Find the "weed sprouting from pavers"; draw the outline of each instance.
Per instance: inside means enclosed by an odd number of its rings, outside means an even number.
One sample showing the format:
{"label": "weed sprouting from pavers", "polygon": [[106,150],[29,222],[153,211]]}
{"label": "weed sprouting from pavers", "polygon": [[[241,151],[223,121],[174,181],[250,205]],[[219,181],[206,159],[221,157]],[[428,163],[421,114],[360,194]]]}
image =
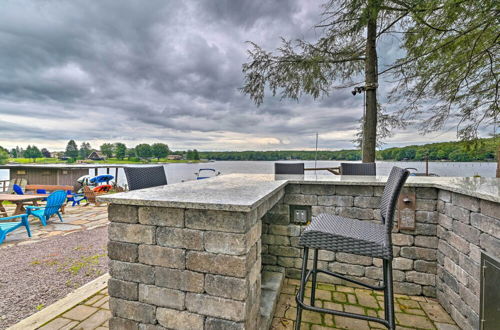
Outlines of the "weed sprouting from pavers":
{"label": "weed sprouting from pavers", "polygon": [[[341,311],[362,314],[375,317],[384,317],[384,297],[382,292],[325,283],[318,283],[316,293],[316,306]],[[436,300],[419,296],[411,296],[395,294],[395,301],[396,323],[400,329],[437,329],[439,325],[446,324],[449,329],[458,329],[453,321]],[[331,328],[336,329],[354,329],[358,330],[367,329],[386,329],[383,325],[378,323],[326,314],[304,311],[302,319],[301,329],[316,330]],[[273,330],[293,329],[296,315],[296,308],[295,295],[298,291],[300,281],[293,279],[286,279],[281,294],[275,313],[272,326]],[[310,300],[311,287],[309,282],[305,291],[305,301]]]}

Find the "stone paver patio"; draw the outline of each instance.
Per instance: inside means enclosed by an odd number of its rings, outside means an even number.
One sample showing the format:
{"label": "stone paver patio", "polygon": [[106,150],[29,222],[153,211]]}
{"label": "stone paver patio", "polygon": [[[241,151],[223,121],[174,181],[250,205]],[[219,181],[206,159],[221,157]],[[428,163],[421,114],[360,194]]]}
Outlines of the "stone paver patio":
{"label": "stone paver patio", "polygon": [[[435,299],[426,298],[422,296],[411,296],[395,294],[395,303],[397,329],[424,329],[459,330],[451,318]],[[316,292],[316,306],[348,312],[357,313],[373,316],[384,317],[383,302],[383,292],[330,284],[319,283]],[[379,323],[312,312],[303,311],[301,330],[342,329],[354,329],[358,330],[369,329],[387,329]],[[296,308],[295,295],[299,287],[299,280],[285,279],[280,298],[273,318],[272,329],[293,329],[296,316]],[[310,297],[310,281],[305,293],[306,299]]]}
{"label": "stone paver patio", "polygon": [[109,328],[108,322],[111,317],[111,313],[109,309],[109,297],[106,289],[103,289],[93,296],[87,299],[80,304],[71,309],[66,311],[56,318],[37,329],[50,330],[77,329],[86,330],[95,329],[100,330]]}
{"label": "stone paver patio", "polygon": [[[63,218],[64,222],[60,222],[55,215],[47,226],[42,226],[41,222],[36,217],[30,217],[29,220],[32,237],[29,238],[24,227],[19,228],[13,232],[8,234],[5,240],[0,246],[0,248],[4,248],[11,247],[16,245],[31,244],[46,238],[53,236],[67,234],[67,233],[90,229],[106,225],[110,222],[108,221],[107,206],[105,204],[98,207],[92,204],[87,206],[78,206],[72,207],[68,204]],[[13,214],[15,207],[12,205],[4,205],[9,215]]]}
{"label": "stone paver patio", "polygon": [[[436,300],[418,296],[410,296],[395,294],[397,329],[422,329],[455,330],[459,329],[450,317]],[[323,307],[375,316],[383,316],[383,295],[370,290],[361,289],[338,285],[318,283],[317,298],[318,305]],[[49,321],[39,329],[49,330],[83,329],[81,330],[105,329],[109,327],[108,323],[111,316],[109,309],[109,297],[105,288],[73,308],[66,311],[61,311],[61,315]],[[341,329],[353,329],[357,330],[370,329],[386,329],[382,325],[372,322],[304,311],[303,316],[302,330]],[[299,281],[292,279],[286,279],[276,308],[272,325],[272,330],[283,330],[293,329],[296,311],[294,294],[298,289]],[[310,287],[306,292],[306,297],[310,297]]]}

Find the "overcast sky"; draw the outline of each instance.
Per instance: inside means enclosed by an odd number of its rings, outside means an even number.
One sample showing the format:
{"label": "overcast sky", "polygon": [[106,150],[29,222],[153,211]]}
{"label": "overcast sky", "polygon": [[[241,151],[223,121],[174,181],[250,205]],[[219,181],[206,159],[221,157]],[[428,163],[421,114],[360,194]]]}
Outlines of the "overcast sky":
{"label": "overcast sky", "polygon": [[[319,148],[339,149],[353,147],[352,141],[362,112],[362,96],[353,97],[349,90],[332,91],[329,97],[318,100],[305,98],[297,102],[268,97],[258,109],[249,98],[238,90],[244,81],[240,66],[247,60],[247,41],[253,41],[270,50],[279,45],[279,36],[312,39],[320,33],[313,28],[320,18],[322,0],[221,0],[179,1],[149,0],[145,1],[105,0],[2,0],[0,4],[0,145],[10,148],[19,145],[34,144],[54,150],[63,150],[68,140],[89,141],[94,148],[105,142],[124,141],[129,147],[141,143],[165,142],[174,150],[193,148],[204,150],[252,150],[307,149],[314,147],[315,131],[320,134]],[[423,136],[408,128],[387,140],[385,147],[455,139],[454,130]],[[390,45],[378,50],[382,61],[398,52],[397,48]]]}

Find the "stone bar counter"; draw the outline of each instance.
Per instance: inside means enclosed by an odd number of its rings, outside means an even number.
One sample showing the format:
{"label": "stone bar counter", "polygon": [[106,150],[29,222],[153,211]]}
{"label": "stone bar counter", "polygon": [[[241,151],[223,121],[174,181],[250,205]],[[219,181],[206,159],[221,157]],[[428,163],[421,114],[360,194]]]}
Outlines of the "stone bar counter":
{"label": "stone bar counter", "polygon": [[[386,177],[322,176],[311,174],[303,176],[286,176],[243,174],[231,174],[204,180],[181,183],[105,196],[98,199],[109,204],[109,237],[110,279],[109,283],[110,305],[113,316],[109,327],[118,329],[268,329],[283,277],[299,278],[302,251],[297,243],[305,223],[294,220],[291,209],[305,207],[309,216],[325,212],[368,221],[378,221],[380,217],[378,207]],[[436,297],[462,329],[478,329],[480,321],[480,282],[482,253],[500,260],[500,180],[492,178],[409,177],[403,193],[416,195],[413,229],[393,229],[394,257],[394,284],[396,293]],[[341,253],[321,251],[319,266],[373,284],[378,284],[382,277],[381,260]],[[338,280],[318,275],[319,280],[339,283]]]}

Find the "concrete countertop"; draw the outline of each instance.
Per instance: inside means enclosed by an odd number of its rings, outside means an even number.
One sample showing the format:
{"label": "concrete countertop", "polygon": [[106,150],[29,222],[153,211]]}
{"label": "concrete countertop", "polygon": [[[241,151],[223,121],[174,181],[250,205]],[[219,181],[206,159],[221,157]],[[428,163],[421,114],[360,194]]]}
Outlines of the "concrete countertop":
{"label": "concrete countertop", "polygon": [[[99,201],[111,203],[134,205],[219,210],[247,212],[255,208],[270,195],[283,188],[288,184],[316,184],[339,185],[384,185],[388,177],[317,175],[310,173],[303,175],[244,174],[231,174],[198,181],[191,181],[103,196],[99,197]],[[408,178],[406,186],[413,187],[425,187],[441,189],[495,202],[500,203],[500,179],[490,178],[440,177],[413,177]]]}
{"label": "concrete countertop", "polygon": [[274,180],[274,175],[244,174],[229,174],[207,179],[185,182],[109,195],[99,197],[99,201],[111,203],[134,205],[202,209],[234,211],[248,212],[255,208],[267,197],[282,188],[287,184],[287,180]]}

